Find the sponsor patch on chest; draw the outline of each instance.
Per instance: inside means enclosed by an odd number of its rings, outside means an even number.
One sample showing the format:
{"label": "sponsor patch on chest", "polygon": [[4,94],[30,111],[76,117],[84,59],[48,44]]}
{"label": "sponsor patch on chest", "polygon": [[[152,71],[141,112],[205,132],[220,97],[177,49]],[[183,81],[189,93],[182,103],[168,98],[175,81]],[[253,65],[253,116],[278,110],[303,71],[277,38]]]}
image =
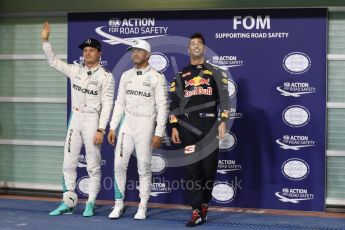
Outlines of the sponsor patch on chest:
{"label": "sponsor patch on chest", "polygon": [[194,87],[194,89],[192,90],[185,90],[184,93],[184,97],[189,97],[199,95],[212,95],[213,91],[212,87],[202,88],[204,87]]}
{"label": "sponsor patch on chest", "polygon": [[90,80],[90,83],[88,84],[95,85],[97,86],[98,85],[98,81],[94,80]]}
{"label": "sponsor patch on chest", "polygon": [[73,84],[72,86],[72,90],[73,89],[80,92],[87,94],[94,95],[98,95],[98,91],[94,90],[86,89],[88,88],[83,88],[75,84]]}
{"label": "sponsor patch on chest", "polygon": [[151,93],[143,91],[137,90],[126,90],[126,94],[128,95],[132,95],[146,97],[151,97]]}

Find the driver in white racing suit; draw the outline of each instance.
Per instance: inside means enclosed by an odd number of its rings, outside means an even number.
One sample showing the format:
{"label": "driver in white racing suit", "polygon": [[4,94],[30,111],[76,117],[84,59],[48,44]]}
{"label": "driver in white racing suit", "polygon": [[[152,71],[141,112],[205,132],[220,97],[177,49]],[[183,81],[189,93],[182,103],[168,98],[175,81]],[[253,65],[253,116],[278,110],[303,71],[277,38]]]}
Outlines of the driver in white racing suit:
{"label": "driver in white racing suit", "polygon": [[136,219],[146,219],[147,215],[147,206],[151,191],[152,172],[151,171],[151,161],[152,149],[160,147],[163,135],[164,137],[168,111],[167,86],[165,76],[151,67],[148,62],[151,50],[150,45],[146,40],[137,40],[130,49],[132,60],[135,66],[131,69],[123,73],[120,82],[110,127],[108,138],[109,143],[115,145],[115,130],[118,129],[118,136],[115,153],[114,179],[115,197],[115,205],[113,211],[109,214],[109,218],[114,219],[119,218],[123,212],[125,207],[123,202],[125,194],[126,176],[127,168],[130,157],[134,149],[136,150],[137,164],[140,184],[139,189],[140,203],[137,212],[134,217]]}
{"label": "driver in white racing suit", "polygon": [[[82,216],[94,216],[94,204],[98,193],[100,189],[101,171],[101,146],[106,127],[110,118],[113,105],[114,89],[114,80],[112,74],[103,68],[99,62],[101,54],[101,44],[95,39],[89,38],[78,47],[83,50],[84,64],[68,64],[57,58],[48,40],[50,32],[50,25],[45,21],[41,34],[41,38],[43,43],[43,50],[49,65],[65,75],[70,79],[71,83],[72,111],[70,117],[64,150],[63,172],[64,186],[64,192],[69,191],[74,191],[76,187],[77,172],[76,171],[79,155],[83,144],[85,145],[87,166],[87,171],[90,177],[89,184],[89,196]],[[74,210],[62,202],[60,206],[48,214],[54,216],[66,213],[72,213]]]}

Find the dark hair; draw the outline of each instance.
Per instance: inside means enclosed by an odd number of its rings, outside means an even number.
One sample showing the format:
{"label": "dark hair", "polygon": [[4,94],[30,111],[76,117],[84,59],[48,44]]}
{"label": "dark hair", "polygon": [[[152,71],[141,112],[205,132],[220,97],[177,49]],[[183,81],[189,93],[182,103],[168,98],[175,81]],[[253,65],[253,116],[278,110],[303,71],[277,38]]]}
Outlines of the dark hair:
{"label": "dark hair", "polygon": [[197,32],[197,33],[192,34],[190,37],[190,39],[198,38],[202,40],[202,41],[205,46],[205,40],[202,34]]}

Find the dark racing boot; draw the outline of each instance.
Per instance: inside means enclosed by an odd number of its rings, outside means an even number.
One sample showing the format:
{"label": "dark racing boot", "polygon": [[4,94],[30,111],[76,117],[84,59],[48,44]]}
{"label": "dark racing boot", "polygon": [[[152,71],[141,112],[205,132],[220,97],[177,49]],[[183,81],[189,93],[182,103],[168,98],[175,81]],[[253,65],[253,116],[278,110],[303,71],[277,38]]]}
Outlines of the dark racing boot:
{"label": "dark racing boot", "polygon": [[190,220],[186,223],[186,227],[194,227],[198,225],[200,225],[204,223],[202,218],[202,214],[200,210],[198,209],[194,209],[192,213],[192,216]]}
{"label": "dark racing boot", "polygon": [[209,206],[209,205],[204,203],[203,205],[202,203],[201,215],[203,222],[206,222],[207,220],[207,214]]}

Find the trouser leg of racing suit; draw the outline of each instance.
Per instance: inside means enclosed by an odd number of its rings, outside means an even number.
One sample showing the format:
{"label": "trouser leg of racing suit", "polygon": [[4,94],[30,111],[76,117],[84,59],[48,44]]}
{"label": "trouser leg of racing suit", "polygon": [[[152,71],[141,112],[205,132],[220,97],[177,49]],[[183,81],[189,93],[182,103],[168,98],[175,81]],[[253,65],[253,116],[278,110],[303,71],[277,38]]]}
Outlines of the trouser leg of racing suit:
{"label": "trouser leg of racing suit", "polygon": [[90,178],[89,190],[89,194],[88,201],[93,202],[95,201],[100,190],[101,176],[101,145],[94,144],[94,138],[96,134],[98,128],[99,122],[99,117],[98,113],[84,113],[84,120],[82,130],[82,136],[84,141],[85,147],[87,167],[87,171]]}
{"label": "trouser leg of racing suit", "polygon": [[[218,139],[216,139],[216,131],[218,127],[218,123],[216,122],[216,118],[201,118],[196,115],[191,115],[186,120],[189,124],[202,131],[202,135],[197,135],[182,127],[181,138],[184,145],[185,146],[195,145],[195,152],[191,154],[200,154],[201,159],[191,164],[186,166],[187,172],[187,180],[192,182],[193,186],[194,187],[188,188],[189,193],[189,197],[190,203],[193,209],[200,209],[203,203],[207,203],[211,200],[212,196],[213,185],[215,177],[218,164],[218,155],[219,151],[218,144]],[[205,153],[201,153],[205,146],[205,145],[209,145],[216,146],[211,152]],[[210,134],[211,138],[205,142],[206,138],[205,137]]]}
{"label": "trouser leg of racing suit", "polygon": [[131,154],[135,147],[136,153],[140,186],[139,184],[139,194],[142,204],[147,204],[150,196],[152,175],[151,170],[151,157],[152,153],[151,144],[153,125],[152,119],[139,118],[126,115],[122,125],[119,131],[115,155],[114,167],[115,175],[115,180],[114,184],[115,188],[115,200],[123,200],[125,195],[126,176],[128,164]]}
{"label": "trouser leg of racing suit", "polygon": [[[189,175],[195,175],[200,178],[201,175],[201,179],[202,189],[201,191],[196,190],[196,192],[192,191],[191,194],[191,198],[192,196],[191,203],[194,210],[196,208],[194,207],[199,207],[203,204],[208,204],[212,198],[212,193],[214,181],[217,172],[218,164],[218,149],[217,149],[214,151],[209,155],[205,158],[200,161],[199,164],[195,165],[196,166],[191,165],[188,169],[187,171],[190,171]],[[201,195],[195,195],[195,193],[199,194]]]}
{"label": "trouser leg of racing suit", "polygon": [[82,145],[83,140],[82,139],[81,132],[78,119],[78,114],[71,112],[65,143],[64,148],[63,172],[63,188],[64,192],[68,190],[70,191],[74,191],[76,187],[77,171],[76,172],[79,155]]}
{"label": "trouser leg of racing suit", "polygon": [[101,162],[100,145],[94,145],[93,141],[97,130],[99,117],[97,112],[88,113],[74,111],[71,115],[70,122],[67,134],[66,139],[64,154],[63,170],[64,178],[64,191],[69,190],[74,191],[76,187],[77,169],[77,165],[81,148],[84,141],[85,145],[87,166],[88,173],[90,178],[89,191],[89,201],[95,201],[95,200],[100,189],[101,171],[100,164]]}
{"label": "trouser leg of racing suit", "polygon": [[125,196],[125,190],[127,174],[127,169],[129,160],[132,153],[134,149],[134,143],[128,124],[123,122],[120,128],[117,136],[117,140],[116,147],[114,155],[115,155],[114,162],[114,184],[115,196],[115,200],[123,200]]}
{"label": "trouser leg of racing suit", "polygon": [[142,120],[143,126],[137,130],[135,145],[139,178],[140,186],[139,190],[140,202],[144,206],[148,203],[150,196],[151,192],[152,180],[151,163],[152,155],[152,150],[151,143],[153,135],[153,128],[154,124],[152,120],[144,119]]}

